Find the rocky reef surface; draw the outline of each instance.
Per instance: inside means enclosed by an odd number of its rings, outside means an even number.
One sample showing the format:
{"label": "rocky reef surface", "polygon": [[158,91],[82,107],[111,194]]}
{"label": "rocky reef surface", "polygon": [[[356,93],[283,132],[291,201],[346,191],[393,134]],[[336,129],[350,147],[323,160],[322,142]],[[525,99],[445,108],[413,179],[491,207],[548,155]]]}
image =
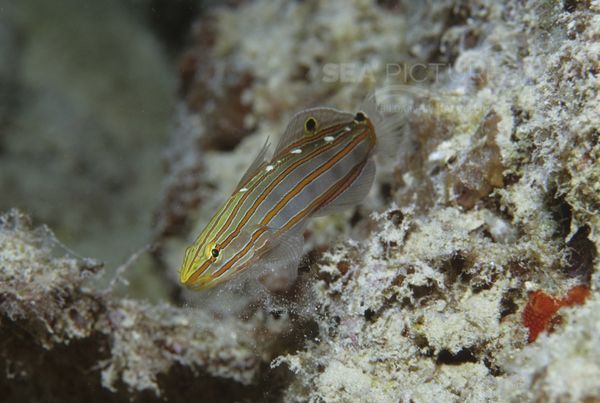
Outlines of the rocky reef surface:
{"label": "rocky reef surface", "polygon": [[[126,161],[130,170],[152,165],[152,152],[162,153],[165,174],[145,172],[145,180],[126,170],[120,182],[140,186],[123,200],[108,181],[105,199],[97,200],[100,218],[118,210],[115,228],[127,228],[128,207],[144,204],[145,216],[136,211],[140,223],[148,222],[153,207],[153,225],[122,233],[128,246],[152,241],[152,258],[119,268],[71,253],[70,230],[83,227],[90,203],[75,203],[64,213],[57,204],[41,210],[27,203],[26,181],[19,181],[19,149],[35,160],[44,150],[26,146],[20,135],[28,116],[43,116],[49,104],[26,106],[31,96],[9,82],[46,82],[33,72],[20,78],[21,68],[0,60],[1,97],[20,100],[0,109],[0,187],[3,207],[31,208],[36,221],[52,216],[51,228],[33,223],[26,213],[7,209],[0,218],[0,394],[12,401],[44,400],[77,401],[184,401],[201,396],[208,401],[594,401],[600,398],[600,301],[598,297],[600,208],[600,78],[600,1],[442,1],[429,3],[355,0],[290,2],[257,0],[204,8],[192,26],[190,42],[179,60],[179,89],[168,138],[161,147],[156,120],[130,135],[117,124],[107,126],[113,134],[103,138],[85,125],[64,126],[63,137],[45,136],[61,147],[86,134],[96,141],[111,137],[134,147],[147,130],[154,133],[152,144]],[[308,106],[326,105],[354,111],[374,89],[383,112],[404,115],[399,149],[379,158],[376,183],[365,203],[350,211],[314,221],[305,234],[307,255],[296,287],[285,294],[273,296],[243,288],[226,295],[196,295],[180,289],[176,278],[183,251],[229,192],[266,138],[277,139],[292,114]],[[117,170],[104,159],[96,171],[72,170],[64,158],[53,165],[70,187]],[[19,17],[0,19],[0,45],[26,66],[33,61],[19,56]],[[116,238],[94,232],[94,248],[109,256]],[[80,108],[79,83],[67,98]],[[89,158],[101,158],[104,148],[91,148]],[[68,122],[70,108],[62,109],[61,122]],[[38,95],[52,87],[32,85]],[[104,123],[121,121],[108,112]],[[98,283],[103,270],[112,281]],[[76,198],[63,186],[64,200]]]}

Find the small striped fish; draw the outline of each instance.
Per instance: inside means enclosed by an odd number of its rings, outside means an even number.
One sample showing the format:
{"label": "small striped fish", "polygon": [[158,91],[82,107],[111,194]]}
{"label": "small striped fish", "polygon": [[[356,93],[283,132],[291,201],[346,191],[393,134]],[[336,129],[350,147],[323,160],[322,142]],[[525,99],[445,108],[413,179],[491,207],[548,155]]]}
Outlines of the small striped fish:
{"label": "small striped fish", "polygon": [[261,274],[268,270],[289,285],[296,277],[297,267],[302,255],[303,231],[309,217],[326,214],[356,205],[366,196],[373,182],[375,167],[372,156],[377,140],[373,123],[363,111],[353,114],[329,108],[314,108],[300,112],[293,117],[269,162],[265,157],[269,148],[268,141],[242,178],[232,195],[218,211],[195,241],[186,251],[180,274],[180,282],[195,290],[209,288],[226,281],[251,268]]}

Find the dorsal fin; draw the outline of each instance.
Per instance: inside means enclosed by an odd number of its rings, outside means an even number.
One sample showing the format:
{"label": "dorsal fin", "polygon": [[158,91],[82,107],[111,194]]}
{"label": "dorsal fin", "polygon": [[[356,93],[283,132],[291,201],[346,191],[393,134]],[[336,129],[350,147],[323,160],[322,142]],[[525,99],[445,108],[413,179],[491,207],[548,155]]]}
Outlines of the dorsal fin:
{"label": "dorsal fin", "polygon": [[304,125],[306,120],[310,117],[315,118],[317,123],[317,130],[321,130],[330,126],[346,122],[351,123],[354,117],[353,113],[343,112],[333,108],[320,107],[318,108],[312,108],[301,111],[294,115],[290,121],[275,150],[274,156],[278,156],[280,152],[293,143],[305,136]]}
{"label": "dorsal fin", "polygon": [[375,128],[377,139],[377,143],[376,153],[391,158],[396,158],[400,150],[408,150],[412,148],[410,144],[410,136],[403,135],[407,129],[406,122],[409,120],[408,115],[404,110],[406,110],[397,98],[400,96],[408,96],[402,92],[407,90],[402,86],[392,86],[370,92],[361,104],[360,109],[368,116]]}
{"label": "dorsal fin", "polygon": [[268,153],[270,146],[269,139],[268,137],[263,146],[259,152],[238,183],[235,189],[238,189],[244,185],[256,172],[261,165],[266,161],[266,154]]}

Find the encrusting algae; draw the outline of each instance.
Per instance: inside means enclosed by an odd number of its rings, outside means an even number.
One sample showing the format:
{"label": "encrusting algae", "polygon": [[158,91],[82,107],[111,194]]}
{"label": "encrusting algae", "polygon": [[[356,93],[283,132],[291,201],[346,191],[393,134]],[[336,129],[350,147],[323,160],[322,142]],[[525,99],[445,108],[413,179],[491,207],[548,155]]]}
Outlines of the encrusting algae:
{"label": "encrusting algae", "polygon": [[541,332],[550,330],[551,326],[558,318],[556,315],[560,308],[576,305],[582,305],[590,295],[590,288],[584,285],[578,285],[570,289],[565,297],[561,299],[551,296],[540,290],[534,291],[529,294],[529,298],[523,312],[523,325],[529,329],[528,342],[530,343],[535,341]]}

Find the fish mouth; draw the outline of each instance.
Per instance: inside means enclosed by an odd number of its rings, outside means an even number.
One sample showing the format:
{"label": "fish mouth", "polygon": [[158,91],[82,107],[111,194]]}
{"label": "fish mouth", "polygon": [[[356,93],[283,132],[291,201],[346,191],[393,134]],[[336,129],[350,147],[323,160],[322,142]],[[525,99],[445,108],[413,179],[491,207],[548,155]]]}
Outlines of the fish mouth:
{"label": "fish mouth", "polygon": [[211,261],[205,261],[198,267],[190,265],[191,266],[184,265],[180,271],[180,275],[179,279],[181,284],[193,289],[196,289],[206,287],[206,283],[212,282],[213,278],[212,276],[206,273]]}
{"label": "fish mouth", "polygon": [[180,282],[185,286],[190,289],[196,291],[212,287],[212,277],[208,275],[202,275],[196,278],[192,275],[186,279],[180,278]]}

